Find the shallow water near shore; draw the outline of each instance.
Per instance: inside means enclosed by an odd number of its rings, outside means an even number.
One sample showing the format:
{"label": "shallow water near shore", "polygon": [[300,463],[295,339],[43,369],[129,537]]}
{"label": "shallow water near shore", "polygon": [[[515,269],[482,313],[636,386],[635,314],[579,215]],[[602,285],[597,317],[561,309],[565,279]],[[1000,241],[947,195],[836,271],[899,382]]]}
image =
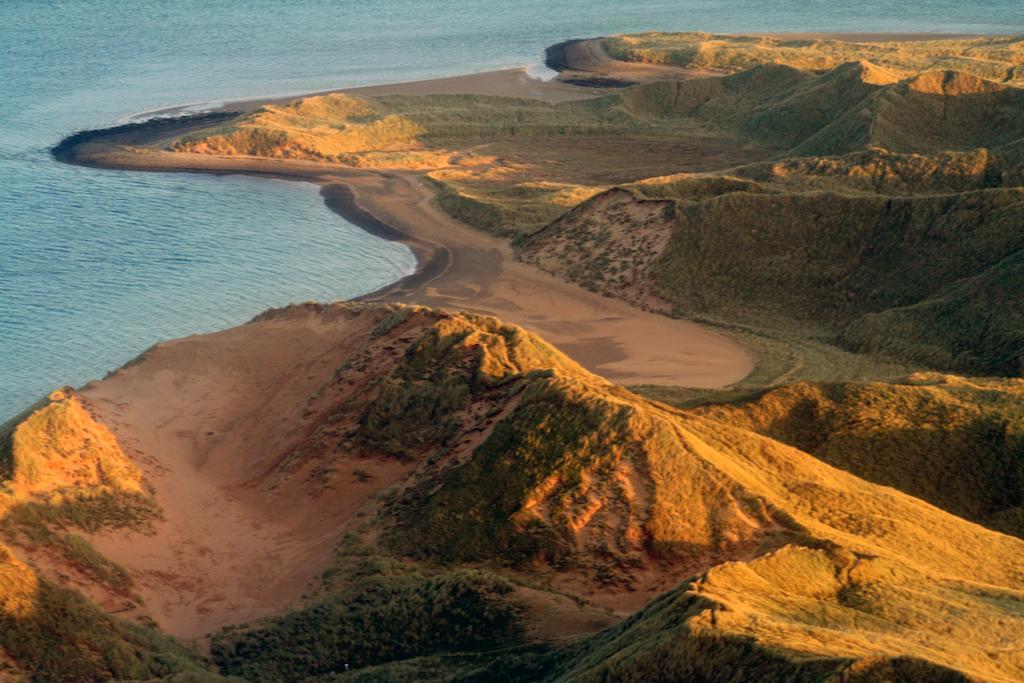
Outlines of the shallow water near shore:
{"label": "shallow water near shore", "polygon": [[528,0],[518,3],[391,0],[264,2],[164,2],[6,0],[0,4],[0,125],[0,422],[58,385],[82,383],[122,364],[156,341],[241,323],[266,308],[296,301],[346,299],[378,288],[410,272],[415,262],[407,247],[366,234],[327,210],[311,185],[230,177],[114,172],[58,165],[47,149],[72,131],[113,124],[135,113],[171,106],[431,77],[538,63],[545,45],[567,38],[647,30],[1024,32],[1024,4],[1005,0],[918,3],[894,8],[891,3],[689,1],[621,4],[594,0],[551,3]]}

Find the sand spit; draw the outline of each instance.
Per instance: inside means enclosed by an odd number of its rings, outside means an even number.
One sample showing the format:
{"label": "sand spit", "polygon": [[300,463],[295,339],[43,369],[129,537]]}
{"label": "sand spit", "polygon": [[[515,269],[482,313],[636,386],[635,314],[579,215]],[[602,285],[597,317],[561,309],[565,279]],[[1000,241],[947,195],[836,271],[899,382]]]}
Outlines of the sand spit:
{"label": "sand spit", "polygon": [[[408,244],[418,257],[417,273],[363,299],[375,301],[424,304],[496,316],[538,332],[590,370],[619,383],[719,387],[738,382],[754,368],[754,357],[737,343],[697,324],[641,311],[625,303],[598,295],[515,260],[507,240],[483,233],[452,218],[436,204],[433,192],[416,172],[366,170],[319,162],[163,152],[161,147],[189,130],[187,124],[143,123],[89,134],[81,144],[59,146],[61,161],[129,170],[234,173],[318,183],[330,208],[370,232]],[[373,93],[485,92],[510,96],[542,97],[552,101],[593,96],[592,91],[556,81],[545,82],[528,78],[521,69],[376,88]],[[261,103],[230,103],[231,110],[244,111]],[[210,125],[205,115],[196,118],[196,128]]]}

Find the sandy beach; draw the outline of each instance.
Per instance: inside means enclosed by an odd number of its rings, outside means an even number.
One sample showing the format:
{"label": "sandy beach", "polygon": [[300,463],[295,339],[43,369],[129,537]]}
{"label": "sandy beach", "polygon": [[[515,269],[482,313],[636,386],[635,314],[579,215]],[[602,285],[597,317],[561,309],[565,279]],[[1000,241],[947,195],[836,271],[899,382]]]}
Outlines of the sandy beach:
{"label": "sandy beach", "polygon": [[[596,373],[623,384],[657,384],[707,388],[723,387],[739,381],[752,371],[756,359],[738,343],[702,325],[646,312],[561,280],[515,259],[508,241],[459,223],[439,207],[420,173],[402,170],[365,170],[324,162],[165,152],[168,143],[186,133],[268,104],[284,104],[305,94],[227,102],[196,116],[171,118],[192,107],[176,107],[149,113],[159,118],[110,130],[85,132],[55,148],[56,157],[75,163],[129,170],[234,173],[316,183],[328,207],[373,234],[407,244],[418,258],[417,272],[382,290],[360,297],[365,300],[422,304],[493,315],[536,331]],[[444,78],[353,88],[343,92],[369,96],[389,95],[474,94],[529,98],[554,103],[595,97],[628,84],[667,79],[688,79],[718,75],[712,71],[617,61],[608,54],[599,38],[566,41],[547,48],[546,64],[560,74],[551,80],[531,78],[524,67]],[[797,40],[826,39],[857,41],[922,40],[965,37],[942,34],[793,34],[765,34]]]}
{"label": "sandy beach", "polygon": [[739,381],[754,368],[754,359],[741,345],[699,324],[650,313],[570,284],[514,259],[509,242],[459,223],[436,205],[432,191],[413,172],[374,172],[303,161],[219,157],[148,150],[141,152],[90,142],[80,149],[80,161],[110,168],[156,171],[239,173],[288,180],[303,180],[319,184],[330,208],[352,222],[379,235],[405,242],[415,253],[419,265],[416,273],[382,290],[362,297],[366,300],[422,304],[493,315],[538,332],[590,370],[620,384],[663,384],[696,387],[720,387]]}
{"label": "sandy beach", "polygon": [[[623,384],[660,384],[708,388],[727,386],[747,376],[756,361],[740,344],[704,326],[647,312],[583,289],[516,260],[507,241],[462,224],[439,208],[419,173],[401,170],[363,170],[332,163],[168,152],[163,148],[183,134],[239,112],[249,112],[268,104],[281,104],[306,95],[291,95],[223,103],[196,117],[168,118],[188,108],[170,108],[150,114],[165,117],[105,131],[89,131],[55,149],[57,157],[75,163],[129,170],[233,173],[317,183],[329,208],[371,233],[407,244],[417,256],[418,271],[393,285],[364,296],[364,300],[423,304],[494,315],[538,332],[596,373]],[[598,96],[626,84],[666,79],[687,79],[717,75],[711,71],[617,61],[608,55],[599,38],[564,41],[547,49],[547,65],[560,73],[552,80],[531,78],[524,67],[435,79],[354,88],[343,91],[366,96],[389,95],[474,94],[529,98],[555,103]],[[793,34],[770,34],[795,40],[828,39],[856,41],[917,40],[965,37],[942,34]]]}
{"label": "sandy beach", "polygon": [[[457,222],[435,204],[433,192],[415,172],[366,170],[319,162],[173,153],[160,148],[189,130],[187,121],[142,123],[93,137],[65,152],[65,159],[76,163],[128,170],[235,173],[320,184],[327,205],[350,221],[378,235],[405,243],[417,254],[418,272],[384,289],[361,298],[375,301],[423,304],[492,315],[536,331],[592,371],[622,384],[660,384],[707,388],[734,384],[752,371],[755,360],[745,348],[725,336],[698,324],[643,311],[568,283],[516,260],[507,241]],[[552,102],[596,96],[605,90],[530,78],[522,68],[466,76],[356,89],[363,94],[393,94],[474,93],[536,98]],[[274,100],[254,100],[222,106],[225,111],[247,111]]]}

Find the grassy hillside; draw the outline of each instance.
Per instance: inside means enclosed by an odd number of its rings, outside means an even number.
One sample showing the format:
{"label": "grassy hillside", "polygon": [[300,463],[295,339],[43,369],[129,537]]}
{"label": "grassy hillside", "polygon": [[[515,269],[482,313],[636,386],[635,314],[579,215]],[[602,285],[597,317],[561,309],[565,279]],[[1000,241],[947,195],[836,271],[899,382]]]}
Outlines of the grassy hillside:
{"label": "grassy hillside", "polygon": [[826,462],[874,482],[896,488],[960,516],[1009,534],[1024,536],[1022,505],[1024,498],[1024,405],[1021,401],[1023,386],[1020,381],[970,380],[951,376],[919,375],[900,383],[876,383],[798,384],[770,391],[753,401],[701,409],[701,413],[751,429],[798,448]]}
{"label": "grassy hillside", "polygon": [[[1021,237],[1018,227],[1024,212],[1021,189],[997,189],[940,195],[894,196],[828,192],[789,193],[768,182],[678,177],[633,185],[633,192],[676,200],[675,220],[658,224],[639,219],[645,200],[620,200],[614,209],[596,197],[535,234],[522,250],[524,258],[591,288],[658,310],[748,326],[774,334],[796,334],[929,367],[978,374],[1019,375],[1024,334],[1018,302]],[[646,247],[624,244],[617,234],[645,240]]]}
{"label": "grassy hillside", "polygon": [[761,36],[725,35],[693,32],[689,33],[652,33],[614,36],[604,41],[605,48],[613,56],[621,60],[729,71],[740,71],[760,64],[780,64],[812,71],[824,71],[857,59],[865,59],[886,68],[908,74],[934,69],[953,69],[995,81],[1015,83],[1024,82],[1024,55],[1021,37],[988,37],[968,39],[944,39],[917,41],[871,41],[865,42]]}
{"label": "grassy hillside", "polygon": [[[480,571],[456,570],[428,574],[413,567],[389,576],[357,576],[342,590],[334,591],[311,606],[250,628],[229,629],[213,639],[212,655],[221,672],[250,680],[304,680],[350,669],[355,670],[385,662],[449,652],[470,652],[512,647],[523,642],[522,612],[527,608],[514,596],[514,586],[506,580]],[[366,566],[356,570],[366,574]]]}
{"label": "grassy hillside", "polygon": [[[974,657],[978,650],[957,647],[957,638],[970,639],[987,631],[1014,639],[1002,622],[998,607],[1014,609],[1020,597],[1012,592],[996,592],[929,578],[883,560],[838,549],[789,546],[773,554],[750,561],[721,565],[655,600],[629,620],[588,640],[579,651],[555,668],[550,680],[567,681],[727,680],[860,681],[918,681],[1010,680],[1018,674],[1006,667],[1006,651],[994,643],[978,647],[991,653],[991,663]],[[953,631],[935,639],[935,628]]]}
{"label": "grassy hillside", "polygon": [[[1009,484],[1018,462],[1018,382],[920,378],[909,385],[801,386],[742,405],[683,411],[650,401],[590,374],[532,333],[492,319],[420,308],[352,305],[295,308],[295,325],[352,325],[344,358],[316,360],[323,379],[301,412],[304,436],[259,476],[281,491],[295,478],[314,483],[308,498],[327,502],[352,484],[352,462],[400,463],[405,474],[341,523],[350,529],[322,580],[293,611],[215,633],[210,652],[223,673],[258,680],[444,680],[451,677],[516,680],[648,680],[664,678],[879,680],[892,676],[1011,680],[1024,675],[1020,644],[1024,598],[1024,540],[986,529],[885,484],[897,484],[950,510],[995,526],[1011,518],[1021,492]],[[203,662],[153,631],[108,617],[85,598],[42,578],[23,561],[7,554],[1,647],[17,667],[44,677],[142,677],[202,671]],[[139,485],[132,466],[75,394],[61,394],[16,428],[14,460],[56,471],[62,457],[80,487],[100,486],[102,463],[123,463],[121,481]],[[637,609],[658,593],[665,593],[622,623],[588,635],[613,619],[585,603]],[[51,514],[40,521],[53,534],[80,523]],[[937,473],[958,471],[974,459],[972,473],[953,482]],[[22,488],[20,496],[36,505],[53,495]],[[252,323],[290,321],[286,310]],[[36,547],[54,547],[45,535]]]}
{"label": "grassy hillside", "polygon": [[[324,407],[340,430],[365,450],[419,463],[412,475],[384,497],[377,523],[385,525],[365,580],[344,569],[338,593],[308,610],[220,636],[217,655],[230,670],[252,676],[275,664],[269,653],[295,653],[294,670],[314,671],[330,680],[441,680],[453,675],[514,680],[644,680],[701,676],[720,681],[724,672],[746,672],[750,678],[878,680],[892,675],[1002,680],[1021,676],[1024,663],[1016,653],[1024,572],[1024,541],[979,527],[900,491],[866,481],[758,431],[739,408],[683,412],[652,403],[589,374],[532,335],[489,319],[399,308],[386,317],[365,353],[336,376],[339,387],[375,367],[378,379],[356,404],[347,400]],[[487,645],[471,638],[464,646],[413,638],[393,647],[389,627],[366,645],[344,634],[364,617],[415,634],[423,627],[414,596],[457,580],[444,573],[471,561],[589,592],[596,600],[682,581],[680,586],[618,626],[575,642],[537,649],[510,633]],[[946,379],[934,402],[955,407],[935,414],[935,441],[898,437],[900,425],[922,423],[928,411],[878,410],[878,421],[897,435],[862,442],[859,452],[877,457],[897,449],[920,468],[929,449],[959,447],[964,454],[934,466],[951,468],[994,441],[985,426],[1015,414],[1017,384]],[[850,410],[880,405],[869,387],[850,386]],[[473,609],[475,615],[523,614],[521,607]],[[336,666],[342,660],[370,666],[347,675]],[[989,479],[969,481],[956,491],[985,490]],[[373,358],[385,351],[395,361],[382,368]],[[447,598],[434,598],[439,615],[447,614]],[[858,426],[866,420],[856,411],[849,419]]]}
{"label": "grassy hillside", "polygon": [[[953,193],[995,187],[1021,186],[1020,163],[1021,157],[1016,149],[1005,146],[992,149],[982,148],[963,152],[949,151],[932,154],[900,153],[877,148],[831,157],[793,157],[774,162],[759,163],[733,169],[732,173],[748,181],[757,181],[759,187],[792,192],[816,190],[855,194],[875,194],[893,196],[909,196],[920,194]],[[659,179],[651,179],[655,188],[660,186]]]}
{"label": "grassy hillside", "polygon": [[[723,412],[701,415],[672,411],[591,379],[567,365],[549,376],[530,378],[513,410],[503,415],[478,447],[435,472],[423,472],[399,494],[387,513],[395,525],[386,537],[388,548],[448,563],[480,559],[514,564],[552,563],[563,573],[589,572],[609,592],[617,585],[642,585],[645,572],[719,565],[625,622],[551,658],[530,659],[551,678],[638,680],[702,675],[717,681],[718,671],[746,671],[766,678],[846,675],[870,680],[888,674],[959,677],[952,669],[982,679],[1014,678],[1023,664],[1003,646],[1020,628],[1004,619],[1019,609],[1024,542],[979,528],[911,497],[834,469],[806,453],[746,430],[744,421]],[[970,405],[982,402],[969,382],[948,380],[965,405],[962,432],[972,436]],[[1002,411],[1015,411],[1016,384],[990,382],[976,390],[1005,396]],[[923,449],[908,438],[896,444],[913,461]],[[886,453],[888,441],[864,444],[865,451]],[[883,411],[880,420],[898,430],[900,417]],[[955,430],[951,414],[934,418]],[[873,405],[867,397],[850,403]],[[919,414],[901,417],[914,424]],[[977,651],[993,653],[977,660]]]}
{"label": "grassy hillside", "polygon": [[1011,189],[912,198],[856,197],[834,194],[764,194],[732,193],[680,208],[677,223],[656,267],[657,290],[687,313],[721,312],[736,320],[781,313],[781,317],[801,318],[842,325],[864,314],[926,300],[951,284],[989,270],[1024,246],[1024,237],[1016,229],[1024,208],[1024,191]]}
{"label": "grassy hillside", "polygon": [[920,302],[867,315],[853,322],[841,331],[840,342],[846,347],[857,351],[878,352],[914,360],[927,366],[1006,376],[1024,375],[1024,357],[1021,352],[1022,330],[1024,326],[1023,292],[1024,282],[1024,255],[1018,252],[1009,256],[985,271],[946,286]]}

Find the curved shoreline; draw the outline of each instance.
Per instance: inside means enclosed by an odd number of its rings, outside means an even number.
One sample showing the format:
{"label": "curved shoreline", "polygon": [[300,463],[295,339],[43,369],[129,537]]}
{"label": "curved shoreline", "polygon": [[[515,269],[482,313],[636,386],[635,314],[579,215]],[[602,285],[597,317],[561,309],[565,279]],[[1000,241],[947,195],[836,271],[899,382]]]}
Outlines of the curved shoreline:
{"label": "curved shoreline", "polygon": [[[233,174],[317,183],[327,208],[376,237],[405,243],[417,258],[416,271],[391,284],[355,298],[366,301],[397,301],[471,310],[530,326],[594,371],[620,383],[681,385],[698,388],[724,387],[739,381],[755,368],[752,356],[734,340],[697,324],[650,314],[589,292],[516,261],[507,242],[464,225],[431,206],[434,194],[421,185],[417,174],[406,171],[370,171],[323,163],[251,158],[224,158],[163,152],[168,142],[191,130],[206,127],[267,104],[292,101],[292,96],[220,103],[217,110],[179,116],[161,116],[100,130],[82,131],[64,139],[50,151],[62,162],[113,169]],[[622,62],[610,58],[598,37],[565,41],[548,47],[545,53],[546,66],[561,71],[555,81],[532,80],[522,68],[421,81],[353,88],[346,91],[364,95],[464,93],[526,97],[553,102],[592,97],[638,81],[702,77],[717,74],[675,67]],[[764,34],[853,40],[920,39],[947,37],[939,34],[821,34]],[[649,338],[639,339],[646,324]]]}
{"label": "curved shoreline", "polygon": [[[436,205],[435,196],[417,172],[401,170],[369,170],[319,162],[248,157],[227,157],[164,151],[172,139],[237,115],[229,112],[210,112],[122,125],[100,131],[85,131],[65,139],[52,150],[56,159],[67,163],[121,170],[231,174],[317,183],[327,208],[374,236],[406,244],[417,258],[415,272],[389,285],[355,298],[364,301],[410,303],[490,315],[534,330],[594,372],[620,384],[654,384],[716,389],[739,382],[755,368],[755,359],[745,347],[723,333],[693,322],[651,313],[589,291],[515,259],[508,241],[458,222]],[[467,87],[474,92],[500,90],[505,94],[554,101],[588,98],[608,91],[530,78],[521,69],[469,76],[358,89],[365,94],[454,92]],[[258,102],[231,103],[230,108],[245,111]]]}
{"label": "curved shoreline", "polygon": [[411,291],[421,287],[445,271],[451,263],[451,252],[441,245],[430,245],[384,222],[359,205],[352,190],[348,186],[341,184],[322,185],[320,192],[328,209],[370,234],[389,241],[401,242],[410,248],[417,260],[417,266],[414,272],[390,284],[373,291],[353,298],[357,301],[372,301],[381,300],[399,291]]}

